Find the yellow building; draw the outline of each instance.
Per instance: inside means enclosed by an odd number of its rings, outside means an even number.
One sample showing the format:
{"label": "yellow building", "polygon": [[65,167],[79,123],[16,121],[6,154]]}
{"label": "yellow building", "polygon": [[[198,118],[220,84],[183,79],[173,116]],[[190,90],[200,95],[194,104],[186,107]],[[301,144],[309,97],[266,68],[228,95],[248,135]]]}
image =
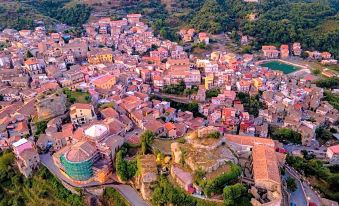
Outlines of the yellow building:
{"label": "yellow building", "polygon": [[115,84],[116,83],[116,79],[115,76],[108,74],[103,76],[102,76],[94,80],[93,83],[95,87],[95,88],[99,89],[108,90],[112,88]]}
{"label": "yellow building", "polygon": [[96,168],[95,175],[95,180],[101,183],[105,183],[107,180],[108,182],[108,180],[111,175],[111,170],[106,166],[108,165],[104,165],[103,168]]}
{"label": "yellow building", "polygon": [[88,60],[89,64],[93,64],[108,63],[112,63],[113,61],[113,57],[112,50],[108,48],[101,48],[99,49],[93,49],[89,52],[88,53]]}
{"label": "yellow building", "polygon": [[263,83],[261,79],[260,78],[256,78],[252,80],[253,82],[253,84],[258,90],[261,86],[262,88]]}
{"label": "yellow building", "polygon": [[207,89],[207,90],[211,88],[213,86],[214,78],[213,74],[208,74],[205,78],[205,89]]}
{"label": "yellow building", "polygon": [[96,118],[96,117],[93,106],[91,104],[75,103],[70,108],[70,117],[73,124],[79,126],[88,122]]}

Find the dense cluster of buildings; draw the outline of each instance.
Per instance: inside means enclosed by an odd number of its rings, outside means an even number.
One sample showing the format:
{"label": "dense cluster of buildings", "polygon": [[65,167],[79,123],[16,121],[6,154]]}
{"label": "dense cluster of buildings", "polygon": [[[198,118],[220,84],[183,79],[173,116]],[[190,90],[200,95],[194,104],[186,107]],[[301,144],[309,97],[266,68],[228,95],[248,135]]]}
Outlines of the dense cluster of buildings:
{"label": "dense cluster of buildings", "polygon": [[[251,54],[239,54],[214,51],[207,59],[199,59],[189,56],[182,46],[177,43],[157,38],[149,27],[140,20],[141,14],[130,14],[121,20],[114,20],[103,18],[96,22],[85,25],[86,34],[80,38],[69,39],[67,35],[59,33],[47,33],[44,27],[37,27],[34,31],[6,29],[0,32],[0,41],[10,42],[10,46],[0,53],[0,97],[0,150],[12,148],[15,154],[20,171],[27,177],[40,161],[38,152],[53,152],[53,162],[61,172],[74,183],[105,182],[111,175],[116,151],[126,142],[139,144],[140,130],[149,130],[158,137],[174,139],[185,136],[186,143],[175,143],[171,145],[174,163],[170,170],[172,177],[188,192],[193,193],[200,189],[193,185],[192,172],[201,169],[211,176],[216,176],[228,168],[226,162],[240,163],[235,154],[249,152],[252,157],[250,172],[247,178],[253,183],[254,204],[278,205],[282,200],[281,191],[282,186],[279,168],[284,159],[281,154],[275,152],[275,142],[268,138],[270,125],[289,128],[301,133],[303,145],[311,145],[315,139],[315,130],[321,126],[333,124],[338,121],[339,113],[332,105],[322,99],[324,91],[314,84],[314,76],[310,74],[301,76],[285,75],[281,71],[276,71],[254,64],[255,57]],[[186,88],[197,88],[197,92],[189,97],[199,103],[199,111],[205,118],[196,116],[190,111],[184,111],[159,98],[150,98],[168,85],[180,84],[184,82]],[[156,156],[148,155],[140,158],[141,170],[137,181],[144,198],[148,198],[152,188],[157,181]],[[286,58],[292,53],[297,56],[301,55],[301,47],[299,43],[295,43],[291,46],[282,44],[279,51],[275,46],[263,46],[263,56],[269,58]],[[257,96],[264,106],[260,108],[257,115],[250,114],[246,107],[236,96],[240,91],[251,96]],[[205,33],[197,33],[192,29],[179,31],[181,36],[185,42],[195,41],[209,43],[209,36]],[[72,92],[89,94],[86,103],[70,103],[68,94],[62,91],[67,88]],[[334,160],[338,158],[337,146],[328,148],[328,158]],[[205,93],[212,89],[220,89],[220,94],[208,99]],[[43,133],[38,134],[40,121],[47,121],[46,129]],[[258,189],[265,191],[265,199],[258,194]],[[210,133],[219,134],[218,138],[209,138]],[[323,53],[321,58],[330,59],[330,55]],[[188,168],[180,167],[183,160]],[[32,135],[37,135],[37,142],[33,141]]]}

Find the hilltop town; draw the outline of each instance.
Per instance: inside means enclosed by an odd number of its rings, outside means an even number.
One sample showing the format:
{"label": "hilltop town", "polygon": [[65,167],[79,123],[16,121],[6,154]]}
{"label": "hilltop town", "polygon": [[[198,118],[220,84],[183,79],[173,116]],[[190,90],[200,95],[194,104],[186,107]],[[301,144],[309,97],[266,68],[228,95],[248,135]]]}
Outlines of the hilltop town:
{"label": "hilltop town", "polygon": [[[339,124],[338,99],[338,73],[326,68],[317,71],[305,62],[316,62],[323,65],[337,66],[337,60],[328,51],[304,51],[300,42],[291,42],[280,46],[264,45],[260,52],[237,53],[226,50],[213,50],[213,35],[190,28],[178,31],[180,42],[172,42],[154,34],[151,28],[141,20],[142,14],[130,14],[119,20],[105,18],[83,25],[84,31],[80,38],[60,32],[49,32],[42,26],[29,30],[4,29],[0,34],[0,41],[8,44],[0,53],[0,144],[1,158],[11,152],[14,156],[15,166],[25,178],[30,178],[45,168],[73,193],[92,198],[83,204],[99,204],[99,199],[93,188],[103,190],[104,195],[109,196],[108,188],[113,188],[121,193],[126,205],[253,205],[257,206],[300,205],[338,205]],[[192,48],[199,48],[208,53],[202,58],[192,54]],[[243,35],[240,42],[244,45],[251,41],[251,37]],[[274,69],[276,65],[292,69],[289,73],[282,69]],[[5,196],[11,194],[1,186]],[[80,205],[75,202],[68,205]],[[0,171],[7,171],[0,166]]]}

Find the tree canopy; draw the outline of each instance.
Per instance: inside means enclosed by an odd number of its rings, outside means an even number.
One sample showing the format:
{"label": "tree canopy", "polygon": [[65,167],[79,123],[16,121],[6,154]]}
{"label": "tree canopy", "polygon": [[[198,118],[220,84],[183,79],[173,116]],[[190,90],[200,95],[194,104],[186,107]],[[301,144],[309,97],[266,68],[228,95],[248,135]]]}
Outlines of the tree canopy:
{"label": "tree canopy", "polygon": [[146,154],[152,150],[152,145],[155,137],[154,133],[148,130],[146,130],[146,131],[142,133],[141,138],[141,152],[142,154]]}
{"label": "tree canopy", "polygon": [[159,183],[156,186],[153,193],[152,192],[152,197],[151,199],[153,204],[156,205],[171,205],[169,204],[175,205],[196,206],[216,206],[217,204],[215,203],[200,199],[194,197],[186,194],[183,190],[174,186],[168,181],[166,177],[162,176],[161,175]]}
{"label": "tree canopy", "polygon": [[84,205],[84,201],[79,195],[73,194],[62,185],[57,178],[52,175],[43,165],[28,178],[24,178],[15,165],[13,153],[6,151],[1,153],[0,154],[0,205],[11,205],[15,206],[36,205],[53,205],[76,206],[80,206]]}
{"label": "tree canopy", "polygon": [[217,97],[220,93],[220,89],[208,89],[210,90],[206,90],[206,98],[208,98]]}
{"label": "tree canopy", "polygon": [[131,206],[131,205],[116,189],[112,188],[107,188],[107,186],[104,190],[103,197],[103,205],[106,206]]}
{"label": "tree canopy", "polygon": [[292,192],[296,191],[297,187],[296,180],[293,178],[292,177],[288,177],[286,180],[287,188]]}
{"label": "tree canopy", "polygon": [[274,129],[274,130],[271,135],[273,140],[279,140],[281,142],[288,142],[292,143],[301,144],[301,135],[300,133],[288,128],[277,128],[279,129]]}
{"label": "tree canopy", "polygon": [[205,31],[211,33],[218,33],[224,31],[229,27],[230,21],[229,16],[226,11],[225,13],[225,8],[226,6],[224,1],[220,0],[206,0],[201,8],[192,19],[190,23],[193,27],[199,31]]}
{"label": "tree canopy", "polygon": [[119,150],[119,151],[116,155],[116,165],[115,163],[116,168],[116,172],[119,177],[122,181],[127,181],[134,177],[137,171],[137,164],[136,160],[134,160],[128,161],[124,159],[124,155],[125,155],[123,150]]}
{"label": "tree canopy", "polygon": [[249,199],[247,189],[243,184],[238,183],[233,185],[225,187],[223,191],[224,203],[225,206],[247,205],[251,205]]}
{"label": "tree canopy", "polygon": [[316,182],[312,181],[314,187],[318,188],[326,197],[337,201],[339,200],[339,175],[335,169],[332,173],[329,168],[323,165],[321,161],[314,159],[307,160],[301,157],[287,155],[286,162],[287,163],[293,167],[298,171],[303,174],[307,177],[311,177],[313,179],[318,181]]}
{"label": "tree canopy", "polygon": [[[81,27],[85,23],[86,23],[90,15],[91,8],[85,4],[76,3],[68,4],[72,0],[39,0],[37,1],[31,1],[27,2],[21,1],[6,1],[1,3],[0,10],[0,30],[6,28],[11,28],[19,30],[24,29],[33,29],[36,25],[34,20],[40,20],[44,21],[45,25],[49,27],[57,23],[64,23],[73,26]],[[8,18],[9,15],[12,18]]]}
{"label": "tree canopy", "polygon": [[194,175],[194,179],[195,183],[202,187],[205,194],[205,195],[210,196],[213,194],[222,194],[223,190],[224,187],[229,184],[236,180],[241,174],[241,167],[238,165],[232,163],[228,163],[230,167],[229,171],[225,172],[218,176],[212,179],[208,179],[208,181],[205,177],[206,173],[202,170],[200,169],[196,171]]}
{"label": "tree canopy", "polygon": [[259,95],[254,96],[250,96],[249,94],[241,92],[238,92],[237,94],[237,98],[240,100],[244,107],[245,111],[246,111],[250,114],[255,116],[256,118],[259,114],[259,110],[263,108],[263,105],[261,101],[260,100]]}

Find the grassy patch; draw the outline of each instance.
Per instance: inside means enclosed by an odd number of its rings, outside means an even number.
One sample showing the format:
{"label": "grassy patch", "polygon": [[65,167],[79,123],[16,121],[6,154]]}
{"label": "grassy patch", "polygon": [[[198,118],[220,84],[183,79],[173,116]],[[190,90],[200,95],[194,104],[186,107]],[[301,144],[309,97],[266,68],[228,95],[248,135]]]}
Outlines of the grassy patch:
{"label": "grassy patch", "polygon": [[72,97],[73,95],[76,99],[76,102],[81,103],[90,103],[90,99],[88,99],[89,95],[89,93],[85,92],[80,92],[74,91],[76,92],[72,92]]}
{"label": "grassy patch", "polygon": [[105,188],[103,196],[103,202],[105,206],[131,206],[131,205],[125,198],[125,197],[120,194],[116,189],[112,188]]}
{"label": "grassy patch", "polygon": [[169,140],[159,139],[155,139],[152,146],[153,147],[159,150],[161,153],[166,154],[171,154],[171,144],[178,141],[176,138],[176,140],[172,140],[168,139]]}
{"label": "grassy patch", "polygon": [[67,88],[66,87],[63,91],[66,95],[69,102],[73,104],[74,103],[90,103],[91,101],[91,97],[89,93],[87,92],[83,92],[78,90],[74,91],[70,90]]}

